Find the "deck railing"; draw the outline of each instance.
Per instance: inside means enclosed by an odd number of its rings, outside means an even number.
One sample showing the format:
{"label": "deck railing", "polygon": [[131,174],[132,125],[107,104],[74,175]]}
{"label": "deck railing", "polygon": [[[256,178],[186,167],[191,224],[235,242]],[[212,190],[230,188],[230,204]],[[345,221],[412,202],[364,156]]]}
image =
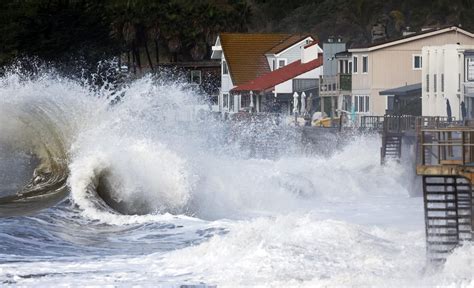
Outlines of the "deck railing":
{"label": "deck railing", "polygon": [[420,165],[427,165],[431,166],[444,165],[474,165],[474,127],[465,127],[432,128],[423,128],[420,132],[419,144],[421,148],[421,157]]}

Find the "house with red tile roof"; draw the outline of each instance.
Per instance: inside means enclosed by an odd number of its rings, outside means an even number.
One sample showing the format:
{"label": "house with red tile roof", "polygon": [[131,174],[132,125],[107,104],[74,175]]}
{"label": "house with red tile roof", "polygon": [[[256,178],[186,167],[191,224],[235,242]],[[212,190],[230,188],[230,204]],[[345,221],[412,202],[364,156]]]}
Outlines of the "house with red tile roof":
{"label": "house with red tile roof", "polygon": [[219,95],[219,108],[220,112],[233,113],[242,111],[290,113],[292,111],[293,93],[298,92],[317,93],[319,77],[322,72],[322,50],[314,37],[310,35],[279,34],[221,33],[212,49],[211,59],[221,60],[221,87]]}

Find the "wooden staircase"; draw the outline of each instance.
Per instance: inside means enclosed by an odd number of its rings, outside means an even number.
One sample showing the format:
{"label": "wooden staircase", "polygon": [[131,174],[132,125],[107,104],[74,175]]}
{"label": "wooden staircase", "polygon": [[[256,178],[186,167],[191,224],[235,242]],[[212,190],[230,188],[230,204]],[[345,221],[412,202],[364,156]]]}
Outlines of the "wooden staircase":
{"label": "wooden staircase", "polygon": [[402,134],[398,133],[387,133],[382,136],[381,159],[381,164],[385,164],[388,158],[389,159],[393,159],[397,161],[400,161],[401,156],[402,138]]}

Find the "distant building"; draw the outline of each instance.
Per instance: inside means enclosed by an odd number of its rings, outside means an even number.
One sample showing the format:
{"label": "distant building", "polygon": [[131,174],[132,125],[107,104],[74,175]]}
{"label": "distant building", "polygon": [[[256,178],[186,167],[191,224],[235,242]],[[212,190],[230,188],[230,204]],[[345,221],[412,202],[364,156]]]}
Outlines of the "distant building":
{"label": "distant building", "polygon": [[425,116],[448,116],[448,100],[451,112],[451,116],[457,119],[463,119],[463,110],[465,110],[466,118],[474,119],[474,45],[461,45],[452,44],[448,45],[423,47],[422,54],[423,59],[422,78],[422,114]]}
{"label": "distant building", "polygon": [[163,63],[159,65],[159,67],[173,69],[184,77],[184,79],[189,85],[193,86],[200,91],[201,95],[205,95],[211,101],[212,105],[215,105],[217,110],[218,97],[221,84],[221,65],[220,61],[194,61],[192,62],[185,62]]}
{"label": "distant building", "polygon": [[357,114],[362,115],[384,115],[393,103],[394,99],[383,95],[389,95],[379,92],[397,88],[402,88],[409,85],[421,83],[423,65],[425,61],[422,58],[422,47],[426,46],[435,45],[454,44],[459,43],[462,45],[474,45],[474,34],[454,26],[441,29],[428,30],[413,34],[407,36],[399,39],[369,45],[364,47],[354,48],[348,50],[352,55],[352,103]]}
{"label": "distant building", "polygon": [[213,47],[212,59],[219,59],[222,65],[221,84],[219,96],[219,109],[223,112],[233,113],[241,111],[271,112],[292,113],[293,93],[297,92],[318,93],[318,81],[322,68],[322,50],[312,35],[276,34],[253,34],[221,33]]}
{"label": "distant building", "polygon": [[338,110],[350,109],[351,97],[351,79],[352,63],[351,54],[346,51],[346,44],[339,38],[330,38],[327,42],[323,43],[323,57],[324,61],[323,68],[323,73],[320,78],[319,92],[320,98],[320,111],[325,113],[328,117],[334,117],[339,115]]}

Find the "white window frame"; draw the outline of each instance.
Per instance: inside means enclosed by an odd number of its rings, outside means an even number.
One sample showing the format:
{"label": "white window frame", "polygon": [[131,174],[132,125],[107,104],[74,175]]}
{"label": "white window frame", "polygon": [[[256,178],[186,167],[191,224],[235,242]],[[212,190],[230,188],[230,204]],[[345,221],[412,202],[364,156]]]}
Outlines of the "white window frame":
{"label": "white window frame", "polygon": [[[422,56],[421,54],[413,54],[412,57],[412,69],[415,70],[422,70],[423,65]],[[415,63],[416,63],[415,61],[416,57],[419,57],[420,61],[420,67],[415,67]]]}
{"label": "white window frame", "polygon": [[228,98],[229,96],[228,104],[229,112],[231,112],[235,111],[234,109],[235,103],[234,99],[234,95],[233,95],[229,93]]}
{"label": "white window frame", "polygon": [[[287,60],[288,62],[287,58],[277,58],[277,69],[279,69],[287,65]],[[284,66],[280,66],[280,61],[284,61],[285,65],[284,63]]]}
{"label": "white window frame", "polygon": [[353,56],[352,59],[353,57],[352,62],[353,62],[352,69],[353,69],[352,74],[358,74],[358,56]]}
{"label": "white window frame", "polygon": [[227,63],[225,59],[223,59],[222,62],[222,75],[229,75],[229,71]]}
{"label": "white window frame", "polygon": [[471,57],[465,57],[465,81],[468,82],[473,82],[474,80],[474,75],[471,75],[471,73],[469,73],[469,67],[470,63],[473,63],[472,65],[474,65],[474,61],[474,57],[470,56]]}
{"label": "white window frame", "polygon": [[358,97],[360,96],[357,95],[352,96],[354,97],[353,102],[354,108],[354,112],[359,113],[359,101]]}
{"label": "white window frame", "polygon": [[[190,83],[193,84],[201,85],[202,81],[202,71],[200,70],[191,70],[190,73]],[[199,81],[197,82],[193,81],[195,76],[197,75],[192,75],[197,72]]]}
{"label": "white window frame", "polygon": [[354,95],[353,101],[354,109],[356,113],[369,113],[370,109],[370,95]]}
{"label": "white window frame", "polygon": [[223,109],[227,109],[228,111],[229,105],[229,93],[223,93],[222,96],[223,101],[222,105]]}
{"label": "white window frame", "polygon": [[[362,74],[368,74],[369,72],[369,56],[367,55],[362,55]],[[367,68],[365,72],[364,70],[364,59],[366,59],[367,63],[366,68]]]}

